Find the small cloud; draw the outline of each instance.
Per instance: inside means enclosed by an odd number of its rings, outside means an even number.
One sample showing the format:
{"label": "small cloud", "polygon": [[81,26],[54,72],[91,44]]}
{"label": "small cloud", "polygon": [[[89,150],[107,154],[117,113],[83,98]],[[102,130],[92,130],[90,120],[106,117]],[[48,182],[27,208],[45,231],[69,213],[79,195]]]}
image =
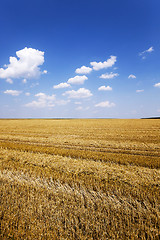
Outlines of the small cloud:
{"label": "small cloud", "polygon": [[120,75],[118,73],[114,73],[112,72],[110,73],[102,74],[100,77],[100,78],[105,79],[111,79]]}
{"label": "small cloud", "polygon": [[10,95],[15,96],[19,96],[21,93],[21,91],[13,90],[7,90],[5,91],[4,92],[4,93]]}
{"label": "small cloud", "polygon": [[67,82],[70,84],[84,84],[84,81],[88,79],[85,75],[81,76],[76,76],[72,78],[69,78]]}
{"label": "small cloud", "polygon": [[156,87],[160,88],[160,82],[158,83],[157,83],[153,86]]}
{"label": "small cloud", "polygon": [[92,70],[92,68],[84,66],[80,67],[82,68],[77,68],[75,72],[78,74],[89,74]]}
{"label": "small cloud", "polygon": [[142,89],[140,90],[136,90],[137,93],[140,93],[145,91]]}
{"label": "small cloud", "polygon": [[11,78],[7,78],[6,81],[8,83],[13,84],[13,80]]}
{"label": "small cloud", "polygon": [[113,103],[108,102],[110,101],[104,101],[106,102],[101,102],[95,105],[95,107],[103,107],[104,108],[105,107],[110,108],[115,106],[115,104]]}
{"label": "small cloud", "polygon": [[78,89],[76,92],[75,90],[67,91],[64,93],[63,92],[63,96],[68,96],[68,98],[78,99],[91,97],[93,95],[90,91],[90,90],[83,88]]}
{"label": "small cloud", "polygon": [[97,89],[100,91],[112,91],[112,87],[109,86],[105,87],[107,86],[102,86]]}
{"label": "small cloud", "polygon": [[58,89],[70,87],[70,84],[66,83],[61,83],[57,85],[54,85],[53,87],[54,89]]}
{"label": "small cloud", "polygon": [[34,96],[38,98],[38,100],[37,101],[33,101],[29,103],[28,103],[24,106],[28,107],[37,108],[54,107],[55,105],[55,97],[54,93],[53,95],[47,95],[44,93],[39,93]]}
{"label": "small cloud", "polygon": [[45,70],[44,69],[43,74],[47,74],[48,72],[49,71]]}
{"label": "small cloud", "polygon": [[12,57],[12,55],[9,59],[9,64],[4,68],[0,68],[0,78],[35,78],[39,77],[42,73],[40,70],[39,66],[43,64],[44,62],[44,52],[31,48],[29,48],[25,47],[25,48],[21,50],[16,52],[17,57]]}
{"label": "small cloud", "polygon": [[25,93],[26,96],[30,96],[30,93],[28,92]]}
{"label": "small cloud", "polygon": [[129,79],[132,78],[132,79],[136,79],[136,76],[132,74],[131,73],[128,77]]}
{"label": "small cloud", "polygon": [[146,57],[146,55],[145,57],[146,53],[150,53],[154,51],[154,49],[152,45],[151,47],[144,51],[139,53],[139,56],[142,56],[142,59],[145,59]]}
{"label": "small cloud", "polygon": [[56,104],[61,106],[64,105],[68,104],[70,101],[71,100],[60,100],[56,101]]}
{"label": "small cloud", "polygon": [[27,79],[23,79],[22,82],[24,84],[28,83],[27,82]]}
{"label": "small cloud", "polygon": [[90,62],[91,66],[93,66],[93,69],[97,71],[101,69],[108,68],[113,66],[117,60],[117,57],[115,56],[110,56],[110,57],[107,61],[101,62]]}
{"label": "small cloud", "polygon": [[30,87],[33,88],[39,85],[38,81],[37,83],[32,83]]}
{"label": "small cloud", "polygon": [[76,108],[77,111],[81,110],[85,111],[89,109],[89,107],[82,108],[84,107],[80,106]]}
{"label": "small cloud", "polygon": [[155,48],[151,47],[150,48],[145,51],[145,52],[149,52],[149,53],[154,51],[154,49]]}

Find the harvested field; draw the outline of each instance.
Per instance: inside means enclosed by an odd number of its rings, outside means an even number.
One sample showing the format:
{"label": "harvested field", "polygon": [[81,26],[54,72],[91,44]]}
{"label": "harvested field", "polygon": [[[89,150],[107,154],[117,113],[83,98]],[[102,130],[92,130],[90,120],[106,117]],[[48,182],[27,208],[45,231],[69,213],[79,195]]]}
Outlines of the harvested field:
{"label": "harvested field", "polygon": [[160,119],[150,120],[119,120],[115,119],[71,120],[34,120],[0,120],[0,189],[1,193],[0,216],[1,222],[0,239],[107,239],[159,239],[160,235],[159,223],[160,189]]}

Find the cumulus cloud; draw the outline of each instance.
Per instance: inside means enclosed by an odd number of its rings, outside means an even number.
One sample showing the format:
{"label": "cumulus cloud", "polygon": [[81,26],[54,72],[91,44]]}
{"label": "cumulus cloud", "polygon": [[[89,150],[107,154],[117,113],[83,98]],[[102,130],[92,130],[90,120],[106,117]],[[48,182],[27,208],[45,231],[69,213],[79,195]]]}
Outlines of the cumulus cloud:
{"label": "cumulus cloud", "polygon": [[142,56],[142,59],[145,59],[146,57],[146,55],[145,57],[146,53],[150,53],[154,51],[154,49],[152,45],[151,47],[144,51],[139,53],[139,56]]}
{"label": "cumulus cloud", "polygon": [[6,81],[8,83],[13,84],[13,80],[9,78],[7,78]]}
{"label": "cumulus cloud", "polygon": [[88,79],[85,75],[81,76],[76,76],[72,78],[69,78],[67,82],[67,83],[72,84],[84,84],[84,81]]}
{"label": "cumulus cloud", "polygon": [[25,93],[26,96],[30,96],[30,93],[28,92]]}
{"label": "cumulus cloud", "polygon": [[84,66],[80,67],[82,68],[77,68],[75,72],[78,74],[89,74],[92,70],[92,68]]}
{"label": "cumulus cloud", "polygon": [[110,73],[102,74],[100,77],[100,78],[105,79],[111,79],[120,75],[118,73],[114,73],[112,72]]}
{"label": "cumulus cloud", "polygon": [[4,92],[4,93],[10,95],[15,96],[19,96],[21,93],[21,91],[15,90],[7,90],[5,91]]}
{"label": "cumulus cloud", "polygon": [[157,83],[153,86],[156,87],[160,88],[160,82],[158,83]]}
{"label": "cumulus cloud", "polygon": [[145,91],[142,89],[140,90],[136,90],[137,93],[140,93]]}
{"label": "cumulus cloud", "polygon": [[105,87],[107,86],[102,86],[97,89],[100,91],[112,91],[112,87],[109,86]]}
{"label": "cumulus cloud", "polygon": [[43,74],[47,74],[48,72],[49,71],[45,70],[44,69]]}
{"label": "cumulus cloud", "polygon": [[78,89],[76,92],[75,90],[67,91],[64,93],[63,92],[63,96],[68,96],[68,98],[78,99],[91,97],[93,95],[90,90],[83,88]]}
{"label": "cumulus cloud", "polygon": [[101,102],[95,105],[95,107],[107,107],[108,108],[113,107],[116,105],[113,103],[108,102],[110,101],[104,101],[106,102]]}
{"label": "cumulus cloud", "polygon": [[132,74],[131,74],[127,77],[129,78],[136,79],[136,76]]}
{"label": "cumulus cloud", "polygon": [[61,83],[57,85],[54,85],[53,87],[54,89],[58,89],[70,87],[70,84],[66,83]]}
{"label": "cumulus cloud", "polygon": [[53,95],[47,95],[44,93],[39,93],[34,96],[38,98],[38,100],[37,101],[33,101],[29,103],[28,102],[25,106],[27,107],[40,108],[50,107],[54,107],[55,105],[55,97],[54,93]]}
{"label": "cumulus cloud", "polygon": [[39,66],[43,64],[44,62],[44,52],[31,48],[29,48],[25,47],[25,48],[16,52],[17,57],[12,57],[12,55],[9,59],[9,64],[4,66],[6,67],[4,68],[0,68],[0,78],[27,78],[25,79],[31,78],[35,78],[39,77],[42,73],[40,70]]}
{"label": "cumulus cloud", "polygon": [[91,66],[93,66],[93,69],[97,71],[101,69],[108,68],[113,66],[117,60],[117,57],[115,56],[110,56],[110,57],[107,61],[101,62],[90,62]]}

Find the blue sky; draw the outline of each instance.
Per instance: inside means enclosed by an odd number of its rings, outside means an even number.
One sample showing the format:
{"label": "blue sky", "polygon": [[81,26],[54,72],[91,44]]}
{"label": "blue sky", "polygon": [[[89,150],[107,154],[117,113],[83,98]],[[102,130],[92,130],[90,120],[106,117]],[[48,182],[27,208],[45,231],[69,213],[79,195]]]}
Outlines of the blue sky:
{"label": "blue sky", "polygon": [[1,2],[0,11],[0,29],[1,33],[0,46],[0,118],[136,118],[156,116],[160,116],[160,0],[114,0],[110,1],[106,0],[36,0],[18,1],[6,0]]}

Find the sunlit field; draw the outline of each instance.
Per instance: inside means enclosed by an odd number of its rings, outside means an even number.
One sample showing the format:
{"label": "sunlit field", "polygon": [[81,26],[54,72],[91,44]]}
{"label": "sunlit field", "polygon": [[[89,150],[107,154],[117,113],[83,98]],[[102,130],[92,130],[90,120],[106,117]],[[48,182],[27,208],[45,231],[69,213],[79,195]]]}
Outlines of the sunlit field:
{"label": "sunlit field", "polygon": [[65,239],[105,239],[152,239],[159,239],[160,235],[159,223],[160,219],[159,211],[160,199],[160,120],[104,120],[77,120],[71,119],[69,120],[0,120],[0,218],[1,224],[0,239]]}

